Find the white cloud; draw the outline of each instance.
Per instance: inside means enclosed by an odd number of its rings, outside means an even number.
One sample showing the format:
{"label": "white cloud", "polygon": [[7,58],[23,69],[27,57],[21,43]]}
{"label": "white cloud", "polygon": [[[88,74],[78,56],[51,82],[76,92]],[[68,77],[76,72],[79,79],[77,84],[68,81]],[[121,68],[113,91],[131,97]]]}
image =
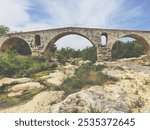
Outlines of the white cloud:
{"label": "white cloud", "polygon": [[[11,30],[21,31],[38,30],[43,29],[47,29],[51,27],[55,27],[74,26],[92,27],[105,28],[118,28],[131,29],[136,27],[141,21],[139,21],[136,23],[132,23],[132,19],[136,18],[142,15],[143,11],[143,5],[134,5],[134,9],[132,4],[130,1],[122,0],[0,0],[0,25],[5,25],[11,28]],[[41,20],[39,16],[40,21],[33,21],[32,18],[33,12],[28,13],[31,8],[36,8],[36,4],[38,4],[37,8],[40,6],[43,13],[42,16],[45,13],[49,15],[46,18]],[[75,45],[78,46],[82,46],[86,41],[82,39],[78,40],[80,38],[74,37],[70,37]],[[67,43],[69,38],[64,39],[60,40],[61,44],[65,44]]]}
{"label": "white cloud", "polygon": [[[56,26],[59,25],[65,26],[70,25],[75,26],[80,25],[90,27],[109,28],[117,28],[126,27],[127,19],[131,19],[140,16],[142,12],[143,6],[144,5],[139,5],[134,7],[134,9],[131,5],[131,2],[127,2],[126,0],[65,0],[67,1],[61,0],[41,0],[43,1],[43,5],[45,8],[45,12],[46,10],[49,14],[51,18],[49,19],[52,25]],[[121,20],[121,25],[120,23]]]}
{"label": "white cloud", "polygon": [[[11,0],[0,0],[0,24],[3,24],[10,27],[11,28],[19,30],[26,30],[33,29],[33,30],[38,27],[42,29],[46,27],[65,26],[78,26],[89,27],[110,28],[125,28],[129,27],[132,28],[131,25],[129,26],[132,23],[127,24],[130,18],[131,19],[139,16],[142,15],[143,5],[138,5],[133,8],[131,4],[131,2],[127,2],[126,0],[64,0]],[[36,8],[35,4],[39,4],[40,5],[37,5],[42,7],[41,12],[44,12],[49,14],[50,15],[46,18],[38,21],[32,21],[32,12],[30,15],[28,9],[29,11],[32,7]],[[135,25],[137,23],[134,23],[134,27]]]}
{"label": "white cloud", "polygon": [[29,7],[30,6],[28,0],[0,0],[0,24],[5,25],[11,27],[9,28],[21,25],[30,21],[30,16],[27,12],[27,10]]}

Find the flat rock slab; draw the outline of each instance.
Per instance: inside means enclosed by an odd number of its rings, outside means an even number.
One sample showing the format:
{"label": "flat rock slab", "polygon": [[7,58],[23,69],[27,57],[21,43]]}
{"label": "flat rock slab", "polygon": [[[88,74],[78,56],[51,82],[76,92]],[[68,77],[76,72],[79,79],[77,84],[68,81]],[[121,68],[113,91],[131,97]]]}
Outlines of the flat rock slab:
{"label": "flat rock slab", "polygon": [[50,107],[51,105],[56,103],[62,100],[63,100],[64,96],[64,92],[62,91],[44,91],[40,93],[33,97],[33,99],[26,103],[22,105],[20,105],[6,109],[0,111],[0,112],[11,113],[18,113],[18,112],[22,113],[26,112],[27,113],[31,113],[35,112],[35,113],[39,112],[40,113],[44,113],[42,112],[46,113],[50,112]]}
{"label": "flat rock slab", "polygon": [[0,86],[8,85],[15,84],[19,84],[29,82],[32,80],[29,78],[4,78],[0,80]]}

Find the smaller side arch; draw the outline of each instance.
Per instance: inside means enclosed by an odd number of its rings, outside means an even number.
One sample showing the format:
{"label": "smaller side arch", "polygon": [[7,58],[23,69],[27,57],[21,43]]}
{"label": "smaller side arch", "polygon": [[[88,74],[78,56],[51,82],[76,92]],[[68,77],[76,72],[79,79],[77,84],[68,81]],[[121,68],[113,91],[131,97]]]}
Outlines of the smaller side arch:
{"label": "smaller side arch", "polygon": [[[11,48],[12,47],[14,46],[12,45],[18,45],[19,46],[18,49],[20,49],[18,53],[24,55],[31,55],[31,53],[32,53],[29,45],[26,41],[21,38],[17,37],[12,37],[10,38],[9,38],[3,42],[1,48],[0,47],[0,52],[5,52],[6,50]],[[20,43],[20,47],[19,45]]]}
{"label": "smaller side arch", "polygon": [[112,51],[112,49],[113,47],[117,40],[118,41],[120,38],[129,37],[134,39],[143,45],[145,49],[146,53],[148,53],[150,49],[150,46],[148,42],[144,37],[139,35],[140,34],[135,34],[131,33],[133,34],[126,34],[122,35],[115,39],[109,47]]}

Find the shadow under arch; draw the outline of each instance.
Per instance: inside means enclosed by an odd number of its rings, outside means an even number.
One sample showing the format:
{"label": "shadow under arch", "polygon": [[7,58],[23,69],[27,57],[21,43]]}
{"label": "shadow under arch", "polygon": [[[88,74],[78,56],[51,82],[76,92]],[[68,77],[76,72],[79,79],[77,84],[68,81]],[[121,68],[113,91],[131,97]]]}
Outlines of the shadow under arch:
{"label": "shadow under arch", "polygon": [[88,40],[88,42],[89,40],[91,44],[95,47],[95,45],[89,38],[82,34],[74,32],[65,32],[60,34],[59,34],[56,36],[51,40],[50,41],[47,45],[45,49],[44,50],[43,54],[44,58],[49,58],[49,52],[51,47],[60,39],[66,36],[73,35],[81,36],[82,37]]}
{"label": "shadow under arch", "polygon": [[141,36],[138,34],[126,34],[128,35],[123,35],[121,36],[115,41],[111,47],[111,51],[113,47],[116,42],[120,40],[119,39],[127,37],[135,39],[139,44],[143,45],[144,48],[146,53],[148,53],[148,52],[150,49],[150,45],[149,45],[147,40],[142,36]]}
{"label": "shadow under arch", "polygon": [[4,41],[0,49],[1,52],[5,52],[7,49],[11,49],[12,47],[16,47],[18,48],[14,48],[18,51],[16,52],[22,55],[31,55],[32,53],[30,48],[27,42],[21,38],[17,37],[12,37]]}

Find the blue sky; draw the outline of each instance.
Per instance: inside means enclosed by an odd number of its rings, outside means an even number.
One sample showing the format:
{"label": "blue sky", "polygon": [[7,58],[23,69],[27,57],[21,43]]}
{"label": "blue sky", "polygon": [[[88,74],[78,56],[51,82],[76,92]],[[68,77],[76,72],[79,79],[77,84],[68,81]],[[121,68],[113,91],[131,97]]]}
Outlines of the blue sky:
{"label": "blue sky", "polygon": [[8,26],[14,31],[19,31],[30,30],[55,27],[74,26],[93,27],[104,28],[127,29],[135,29],[150,30],[150,0],[0,0],[0,24]]}
{"label": "blue sky", "polygon": [[11,31],[25,31],[45,29],[57,27],[75,26],[86,27],[104,28],[121,29],[131,29],[146,30],[150,30],[150,0],[0,0],[0,25],[4,25],[10,27]]}

